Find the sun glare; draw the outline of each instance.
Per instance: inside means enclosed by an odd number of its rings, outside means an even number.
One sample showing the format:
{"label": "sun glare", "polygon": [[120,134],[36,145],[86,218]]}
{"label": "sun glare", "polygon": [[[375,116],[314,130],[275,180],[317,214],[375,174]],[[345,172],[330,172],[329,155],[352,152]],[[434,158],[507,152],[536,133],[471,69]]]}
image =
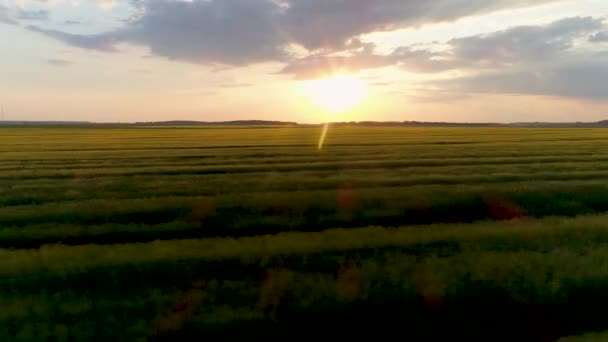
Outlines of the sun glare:
{"label": "sun glare", "polygon": [[333,113],[343,112],[351,109],[357,106],[365,98],[367,91],[365,83],[356,77],[349,75],[338,75],[327,78],[309,81],[304,84],[304,90],[309,97],[318,105],[328,112]]}

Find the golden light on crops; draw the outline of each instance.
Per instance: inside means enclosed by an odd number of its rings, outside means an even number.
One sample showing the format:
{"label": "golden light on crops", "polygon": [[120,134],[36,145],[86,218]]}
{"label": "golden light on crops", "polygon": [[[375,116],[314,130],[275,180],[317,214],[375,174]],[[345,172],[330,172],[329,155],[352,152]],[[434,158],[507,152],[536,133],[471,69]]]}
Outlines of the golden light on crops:
{"label": "golden light on crops", "polygon": [[367,94],[367,88],[365,83],[356,77],[351,75],[335,75],[328,78],[309,81],[305,83],[303,87],[305,92],[312,100],[316,104],[325,110],[329,113],[335,113],[347,111],[355,107],[361,103]]}

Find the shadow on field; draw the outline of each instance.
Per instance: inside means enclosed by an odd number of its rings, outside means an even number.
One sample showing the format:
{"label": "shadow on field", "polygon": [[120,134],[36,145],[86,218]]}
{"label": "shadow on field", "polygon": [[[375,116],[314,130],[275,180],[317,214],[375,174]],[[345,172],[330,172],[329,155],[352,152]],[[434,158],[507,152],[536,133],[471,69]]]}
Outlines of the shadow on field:
{"label": "shadow on field", "polygon": [[520,303],[506,291],[491,284],[469,281],[450,296],[443,296],[433,287],[432,276],[421,274],[417,280],[418,287],[414,293],[391,286],[376,289],[372,295],[362,299],[358,291],[357,272],[351,268],[340,271],[336,279],[341,290],[339,299],[327,299],[305,304],[288,291],[288,279],[281,269],[270,270],[262,282],[258,306],[263,309],[264,315],[258,319],[204,322],[205,317],[192,320],[192,307],[200,303],[200,294],[191,297],[193,302],[179,304],[190,309],[186,314],[179,312],[172,315],[185,320],[173,324],[173,328],[158,330],[150,337],[151,341],[249,340],[277,341],[296,340],[308,341],[321,338],[334,338],[342,340],[382,339],[391,340],[436,341],[460,340],[473,341],[556,341],[561,337],[602,326],[608,323],[603,308],[608,302],[608,295],[601,289],[589,292],[573,287],[570,293],[572,297],[561,303]]}
{"label": "shadow on field", "polygon": [[212,198],[200,200],[187,207],[163,208],[152,212],[134,211],[102,216],[99,221],[94,217],[74,221],[87,226],[91,226],[113,222],[132,225],[129,230],[112,228],[101,231],[93,229],[77,229],[76,234],[45,232],[41,234],[20,234],[0,236],[0,247],[15,248],[38,248],[45,244],[61,243],[65,245],[104,244],[111,244],[179,239],[218,237],[244,237],[273,234],[292,231],[309,232],[318,232],[333,228],[354,228],[370,226],[394,227],[408,225],[425,225],[437,223],[468,223],[485,220],[509,220],[527,216],[527,211],[512,200],[500,197],[472,196],[447,199],[433,203],[410,203],[404,204],[381,202],[368,199],[363,200],[359,197],[356,189],[346,188],[337,192],[336,198],[331,201],[300,201],[288,198],[274,202],[252,203],[218,203]]}
{"label": "shadow on field", "polygon": [[[347,260],[334,265],[326,264],[324,271],[333,274],[330,286],[336,289],[335,296],[311,297],[290,274],[295,268],[285,268],[283,260],[275,260],[275,266],[258,271],[257,298],[248,303],[240,301],[247,297],[232,296],[222,288],[224,302],[218,302],[219,297],[201,281],[195,282],[192,288],[185,290],[169,308],[173,321],[153,330],[150,341],[251,340],[277,341],[294,340],[308,341],[321,338],[350,339],[437,341],[459,340],[474,341],[556,341],[561,337],[602,330],[608,323],[608,317],[603,314],[608,303],[608,295],[603,284],[568,282],[562,287],[562,297],[543,297],[541,293],[514,293],[496,282],[475,280],[464,276],[453,288],[445,289],[434,273],[422,266],[401,282],[381,281],[364,290],[361,266],[354,260]],[[259,315],[244,319],[229,315],[217,316],[205,310],[203,297],[214,297],[209,303],[219,306],[257,310]],[[524,301],[519,296],[527,297]]]}
{"label": "shadow on field", "polygon": [[362,190],[346,185],[335,191],[318,194],[271,194],[224,198],[212,197],[188,201],[161,203],[148,207],[121,208],[115,212],[102,210],[86,211],[71,211],[69,215],[8,217],[0,219],[2,225],[18,227],[39,224],[53,228],[57,225],[67,225],[66,230],[39,229],[29,234],[0,234],[0,247],[13,248],[37,248],[45,244],[61,243],[66,245],[131,243],[161,240],[218,237],[245,237],[294,231],[317,232],[333,228],[354,228],[372,226],[392,227],[446,223],[470,223],[478,221],[505,221],[524,217],[573,216],[608,212],[608,192],[592,189],[578,193],[556,191],[538,192],[469,194],[461,193],[441,196],[435,195],[413,197],[392,193],[388,194],[381,192],[367,193]]}
{"label": "shadow on field", "polygon": [[[247,340],[308,340],[321,338],[390,340],[487,341],[554,341],[559,337],[604,330],[608,323],[605,309],[608,305],[608,277],[587,272],[575,277],[536,259],[525,259],[526,254],[519,254],[525,261],[537,260],[535,267],[525,268],[508,264],[514,260],[508,254],[492,261],[491,254],[478,254],[482,257],[490,256],[485,266],[478,268],[477,253],[466,259],[448,256],[465,253],[456,245],[443,242],[413,246],[409,249],[330,251],[288,256],[276,254],[258,258],[164,261],[95,267],[75,273],[42,272],[33,277],[18,277],[0,283],[0,290],[9,291],[19,298],[40,292],[40,283],[44,290],[63,302],[40,318],[50,326],[67,326],[74,332],[94,333],[95,340],[112,340],[118,331],[124,334],[124,340],[136,340],[143,335],[154,341]],[[8,323],[13,337],[22,327],[17,319]],[[72,308],[90,304],[92,298],[99,298],[86,310],[73,312]],[[574,264],[584,268],[590,260],[585,258]],[[545,262],[558,255],[543,256]],[[550,285],[538,279],[552,279]]]}
{"label": "shadow on field", "polygon": [[[516,219],[528,216],[528,212],[512,200],[498,197],[473,196],[453,201],[446,201],[430,204],[424,203],[393,208],[378,205],[374,208],[373,203],[361,203],[356,196],[355,189],[346,189],[338,192],[338,197],[335,205],[307,203],[306,205],[294,205],[278,203],[272,206],[261,207],[234,206],[215,208],[210,211],[206,205],[203,209],[195,208],[189,216],[201,224],[201,235],[207,237],[242,237],[293,231],[317,232],[336,227],[346,228],[372,226],[382,226],[425,225],[439,223],[469,223],[486,220],[501,221]],[[205,216],[198,215],[203,211]]]}

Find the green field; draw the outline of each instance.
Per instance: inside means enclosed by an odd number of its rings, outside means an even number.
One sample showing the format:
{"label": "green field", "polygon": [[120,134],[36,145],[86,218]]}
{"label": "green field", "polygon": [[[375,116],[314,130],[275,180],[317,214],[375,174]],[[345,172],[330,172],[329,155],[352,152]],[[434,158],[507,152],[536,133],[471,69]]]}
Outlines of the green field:
{"label": "green field", "polygon": [[484,341],[569,341],[600,340],[608,326],[608,204],[608,129],[390,128],[343,127],[330,129],[324,150],[316,149],[321,128],[138,128],[51,127],[45,128],[0,128],[0,341],[144,340],[262,339],[308,339],[330,334],[342,337],[399,336],[407,340],[448,340],[456,337]]}

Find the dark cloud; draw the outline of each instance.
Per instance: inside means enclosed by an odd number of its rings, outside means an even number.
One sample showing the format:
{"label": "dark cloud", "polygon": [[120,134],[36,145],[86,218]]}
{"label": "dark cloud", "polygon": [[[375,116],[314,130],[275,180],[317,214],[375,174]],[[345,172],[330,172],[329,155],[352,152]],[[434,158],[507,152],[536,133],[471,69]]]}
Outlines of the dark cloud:
{"label": "dark cloud", "polygon": [[602,20],[589,17],[576,17],[560,20],[545,26],[522,26],[484,36],[479,36],[452,40],[450,44],[453,48],[453,52],[456,58],[465,61],[478,61],[477,63],[495,66],[503,66],[521,61],[536,60],[543,60],[550,58],[572,47],[574,39],[594,30],[600,29],[602,25]]}
{"label": "dark cloud", "polygon": [[81,25],[85,24],[81,21],[75,20],[65,20],[63,23],[63,25],[68,26],[73,26]]}
{"label": "dark cloud", "polygon": [[70,61],[62,59],[49,59],[47,60],[48,64],[55,66],[64,67],[72,65],[73,63]]}
{"label": "dark cloud", "polygon": [[44,34],[48,36],[67,43],[74,46],[82,48],[108,52],[113,52],[118,51],[115,45],[121,41],[118,36],[105,34],[93,35],[83,35],[73,34],[55,30],[48,30],[35,26],[30,25],[27,28],[32,31]]}
{"label": "dark cloud", "polygon": [[[561,54],[571,49],[575,40],[602,27],[602,20],[589,17],[574,17],[560,20],[547,25],[531,26],[521,26],[485,35],[454,39],[447,43],[449,48],[447,52],[439,53],[431,53],[427,51],[407,51],[404,55],[408,59],[402,59],[405,68],[411,68],[417,71],[437,71],[461,68],[490,68],[509,67],[517,64],[541,61],[548,61],[556,58]],[[397,50],[397,54],[404,53]]]}
{"label": "dark cloud", "polygon": [[508,94],[539,95],[580,98],[594,100],[608,100],[608,89],[605,85],[608,78],[608,64],[598,61],[591,63],[587,61],[578,62],[551,68],[501,72],[489,74],[485,74],[435,83],[445,90],[450,90],[462,93],[485,93]]}
{"label": "dark cloud", "polygon": [[282,48],[287,42],[275,24],[279,15],[277,6],[273,1],[267,0],[196,1],[190,2],[156,0],[148,2],[143,16],[135,21],[120,35],[127,42],[148,46],[152,53],[172,59],[201,63],[210,63],[242,65],[258,62],[283,59],[285,55]]}
{"label": "dark cloud", "polygon": [[475,75],[431,83],[440,89],[463,94],[474,93],[521,94],[580,98],[594,100],[608,100],[608,89],[605,85],[608,78],[608,56],[605,51],[596,53],[574,50],[574,43],[577,39],[588,37],[589,33],[602,28],[602,21],[598,19],[576,17],[562,20],[543,26],[531,26],[519,27],[488,35],[451,40],[450,44],[452,48],[451,62],[460,69],[467,68]]}
{"label": "dark cloud", "polygon": [[283,0],[286,7],[284,18],[282,16],[282,25],[291,36],[294,41],[310,49],[328,48],[335,49],[342,47],[348,40],[359,35],[376,31],[385,31],[403,27],[410,27],[433,22],[451,21],[462,17],[500,9],[536,5],[554,1],[552,0],[435,0],[431,1],[415,0],[379,0],[375,1],[363,0]]}
{"label": "dark cloud", "polygon": [[152,0],[138,3],[143,9],[143,15],[129,21],[127,26],[120,30],[94,35],[78,35],[32,27],[36,31],[78,47],[104,51],[117,51],[116,45],[123,42],[148,47],[153,54],[171,59],[199,63],[239,65],[282,59],[286,57],[282,47],[287,43],[274,24],[279,13],[276,3],[270,0],[195,1],[191,2],[168,0]]}
{"label": "dark cloud", "polygon": [[286,52],[286,47],[292,44],[300,45],[315,53],[335,52],[346,48],[349,43],[362,34],[380,30],[389,30],[432,22],[452,20],[465,16],[506,8],[535,5],[556,0],[439,0],[431,1],[409,0],[198,0],[192,1],[174,0],[132,1],[141,14],[129,20],[123,29],[96,35],[78,35],[36,28],[36,31],[79,47],[113,52],[117,43],[127,43],[145,46],[154,54],[171,59],[207,64],[246,65],[258,62],[288,60],[290,56]]}
{"label": "dark cloud", "polygon": [[603,31],[591,36],[589,39],[592,42],[608,42],[608,31]]}
{"label": "dark cloud", "polygon": [[299,78],[311,78],[337,71],[353,71],[376,68],[391,65],[397,65],[409,71],[425,73],[438,72],[456,69],[490,69],[501,68],[538,61],[546,61],[554,59],[572,48],[575,40],[601,28],[602,20],[589,17],[576,17],[560,20],[547,25],[531,26],[522,26],[488,34],[455,39],[451,40],[442,45],[443,50],[437,52],[430,47],[418,46],[409,46],[397,48],[389,55],[379,55],[373,52],[373,46],[367,46],[361,51],[357,51],[346,56],[314,55],[293,61],[283,69],[283,73],[292,74]]}

